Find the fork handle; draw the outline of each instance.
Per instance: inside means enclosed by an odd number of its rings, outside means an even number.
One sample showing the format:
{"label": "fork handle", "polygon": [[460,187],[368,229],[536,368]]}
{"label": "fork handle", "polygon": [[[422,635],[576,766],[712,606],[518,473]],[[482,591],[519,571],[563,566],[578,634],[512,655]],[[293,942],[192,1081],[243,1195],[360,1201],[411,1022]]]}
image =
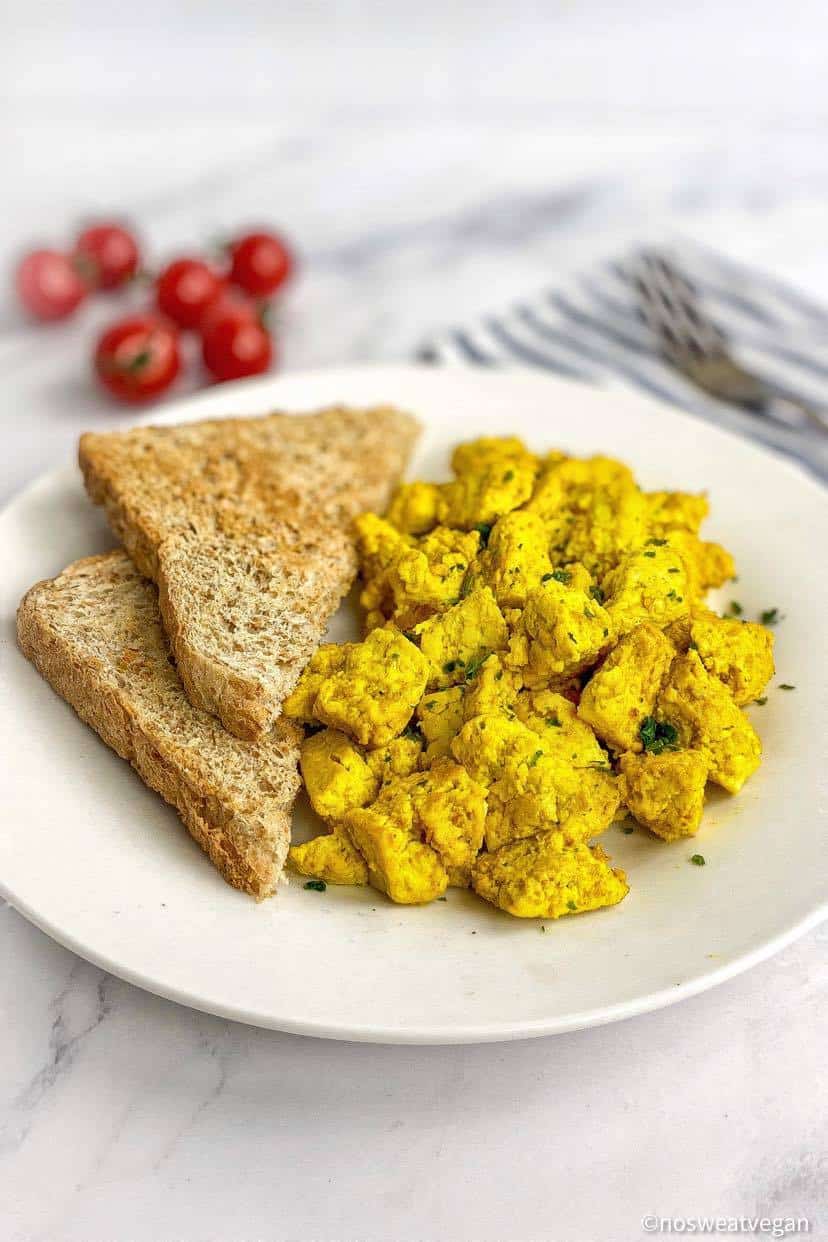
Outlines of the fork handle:
{"label": "fork handle", "polygon": [[761,405],[761,412],[778,422],[788,426],[801,429],[807,425],[828,434],[828,416],[806,402],[780,391],[770,391]]}

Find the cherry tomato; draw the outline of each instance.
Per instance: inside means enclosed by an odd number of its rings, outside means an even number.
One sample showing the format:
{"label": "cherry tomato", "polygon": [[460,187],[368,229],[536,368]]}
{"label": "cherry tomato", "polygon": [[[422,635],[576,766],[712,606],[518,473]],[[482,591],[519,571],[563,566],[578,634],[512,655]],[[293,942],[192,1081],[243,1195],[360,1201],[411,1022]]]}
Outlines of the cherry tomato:
{"label": "cherry tomato", "polygon": [[170,386],[178,375],[181,364],[177,329],[155,316],[142,315],[125,318],[112,326],[99,338],[94,357],[95,371],[101,383],[118,399],[131,403],[139,403],[152,399]]}
{"label": "cherry tomato", "polygon": [[275,292],[291,275],[294,265],[294,259],[286,243],[275,234],[264,232],[249,233],[231,245],[231,280],[253,296],[266,297]]}
{"label": "cherry tomato", "polygon": [[205,261],[185,258],[174,261],[163,270],[157,281],[157,299],[160,310],[181,327],[196,328],[206,310],[221,295],[223,283],[219,275]]}
{"label": "cherry tomato", "polygon": [[206,366],[216,380],[223,381],[238,379],[266,371],[271,363],[274,353],[270,336],[258,321],[231,315],[215,322],[203,335],[203,358]]}
{"label": "cherry tomato", "polygon": [[87,295],[87,289],[70,256],[51,250],[43,249],[31,252],[23,257],[16,270],[15,283],[18,296],[22,304],[31,315],[42,321],[51,321],[64,318],[71,315]]}
{"label": "cherry tomato", "polygon": [[238,322],[260,322],[260,315],[257,306],[240,292],[225,286],[216,300],[207,307],[199,322],[199,331],[203,336],[208,332],[220,321],[226,319],[233,319]]}
{"label": "cherry tomato", "polygon": [[134,276],[138,268],[139,250],[134,236],[123,227],[113,224],[101,224],[86,229],[79,236],[76,243],[76,256],[89,267],[89,283],[99,288],[108,289],[124,284]]}

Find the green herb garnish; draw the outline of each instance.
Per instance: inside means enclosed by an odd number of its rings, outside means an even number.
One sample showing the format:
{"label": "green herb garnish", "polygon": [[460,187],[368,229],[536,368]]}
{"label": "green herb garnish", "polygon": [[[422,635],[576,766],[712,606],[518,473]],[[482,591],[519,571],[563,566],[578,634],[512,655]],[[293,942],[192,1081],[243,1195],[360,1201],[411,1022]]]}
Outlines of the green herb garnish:
{"label": "green herb garnish", "polygon": [[546,718],[545,725],[546,723],[546,727],[553,727],[558,728],[562,727],[560,720],[555,713],[551,716]]}
{"label": "green herb garnish", "polygon": [[537,749],[528,761],[528,767],[532,768],[536,765],[539,760],[543,755],[543,751]]}
{"label": "green herb garnish", "polygon": [[594,584],[590,586],[589,591],[590,596],[599,604],[603,604],[606,597],[604,592],[600,586]]}
{"label": "green herb garnish", "polygon": [[654,551],[644,551],[643,554],[646,557],[650,558],[654,558],[656,554]]}
{"label": "green herb garnish", "polygon": [[326,891],[327,885],[324,880],[320,880],[310,879],[303,886],[305,890],[310,890],[320,892]]}
{"label": "green herb garnish", "polygon": [[769,609],[762,611],[759,618],[762,624],[766,626],[772,626],[778,623],[782,618],[778,608],[774,607]]}
{"label": "green herb garnish", "polygon": [[663,538],[650,538],[645,542],[649,546],[663,546],[667,545],[667,539]]}
{"label": "green herb garnish", "polygon": [[567,906],[568,910],[573,911],[577,911],[577,904],[572,900],[567,901]]}
{"label": "green herb garnish", "polygon": [[662,754],[666,750],[678,750],[678,731],[674,726],[666,722],[657,721],[653,716],[647,716],[642,722],[639,732],[641,740],[645,750],[654,755]]}
{"label": "green herb garnish", "polygon": [[757,705],[765,705],[767,702],[767,696],[763,696],[754,700]]}
{"label": "green herb garnish", "polygon": [[515,472],[512,470],[508,470],[503,475],[502,480],[505,484],[513,480],[515,476]]}
{"label": "green herb garnish", "polygon": [[743,613],[743,606],[738,601],[732,600],[728,606],[727,612],[734,617],[740,617]]}
{"label": "green herb garnish", "polygon": [[480,657],[472,660],[466,665],[465,678],[467,682],[476,677],[485,662],[489,657],[491,653],[486,653]]}
{"label": "green herb garnish", "polygon": [[475,525],[472,529],[478,532],[480,536],[480,543],[482,547],[486,547],[488,543],[492,528],[492,524],[486,523],[480,523]]}
{"label": "green herb garnish", "polygon": [[566,585],[570,583],[572,575],[571,572],[565,569],[557,569],[550,574],[545,574],[540,581],[545,581],[551,578],[561,584]]}
{"label": "green herb garnish", "polygon": [[622,825],[622,832],[626,835],[631,835],[634,831],[633,826],[629,825]]}
{"label": "green herb garnish", "polygon": [[706,866],[706,861],[703,855],[699,854],[695,854],[690,857],[691,863],[697,866]]}
{"label": "green herb garnish", "polygon": [[794,685],[786,683],[780,683],[778,688],[788,691],[796,690]]}

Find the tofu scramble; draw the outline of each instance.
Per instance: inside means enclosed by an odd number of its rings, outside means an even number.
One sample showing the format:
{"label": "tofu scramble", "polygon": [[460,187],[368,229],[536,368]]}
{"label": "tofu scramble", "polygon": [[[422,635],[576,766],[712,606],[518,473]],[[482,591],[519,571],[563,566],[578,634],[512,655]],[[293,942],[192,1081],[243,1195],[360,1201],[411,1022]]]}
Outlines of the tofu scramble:
{"label": "tofu scramble", "polygon": [[401,484],[384,518],[368,512],[355,522],[366,624],[364,641],[319,647],[285,706],[286,714],[307,726],[300,767],[311,803],[329,830],[290,851],[292,868],[317,882],[373,886],[397,903],[425,903],[441,897],[449,886],[467,887],[512,916],[550,919],[616,904],[628,893],[627,880],[594,839],[626,814],[667,843],[694,836],[700,824],[708,781],[735,795],[760,763],[761,743],[742,706],[759,697],[773,672],[773,634],[761,625],[717,615],[704,605],[706,593],[734,576],[734,561],[725,549],[698,536],[709,505],[703,494],[641,491],[628,467],[607,457],[579,459],[554,452],[538,458],[516,437],[474,439],[455,448],[450,482]]}

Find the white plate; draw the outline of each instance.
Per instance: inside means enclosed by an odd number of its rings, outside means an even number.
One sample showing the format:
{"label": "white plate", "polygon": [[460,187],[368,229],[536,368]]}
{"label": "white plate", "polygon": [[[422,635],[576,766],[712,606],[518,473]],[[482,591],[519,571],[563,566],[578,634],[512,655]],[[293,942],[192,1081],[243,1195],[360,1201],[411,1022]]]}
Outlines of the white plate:
{"label": "white plate", "polygon": [[[697,840],[671,845],[611,827],[602,841],[630,876],[631,894],[618,908],[551,923],[510,919],[465,892],[451,891],[446,902],[418,909],[393,906],[372,890],[305,891],[297,881],[261,906],[225,885],[167,807],[52,692],[14,646],[13,620],[17,601],[31,583],[112,542],[100,513],[89,504],[73,466],[44,477],[17,499],[0,518],[2,581],[2,662],[0,748],[5,767],[3,828],[0,832],[0,890],[23,914],[64,945],[112,972],[168,998],[244,1022],[320,1036],[391,1042],[466,1042],[534,1036],[602,1023],[657,1008],[710,987],[770,955],[826,915],[825,787],[827,506],[825,493],[793,466],[732,436],[630,393],[587,388],[528,372],[504,374],[400,367],[319,372],[220,388],[170,409],[159,421],[315,407],[329,402],[392,402],[418,413],[427,427],[413,473],[441,477],[453,442],[480,433],[520,433],[538,451],[558,445],[577,453],[605,451],[631,462],[644,486],[709,490],[714,510],[708,530],[736,553],[741,580],[725,597],[738,596],[748,617],[771,605],[787,614],[778,631],[777,672],[765,706],[749,709],[765,744],[766,761],[738,798],[713,797]],[[311,817],[303,807],[296,818],[306,832]],[[689,864],[694,852],[705,855],[705,868]],[[344,636],[345,611],[333,628]]]}

